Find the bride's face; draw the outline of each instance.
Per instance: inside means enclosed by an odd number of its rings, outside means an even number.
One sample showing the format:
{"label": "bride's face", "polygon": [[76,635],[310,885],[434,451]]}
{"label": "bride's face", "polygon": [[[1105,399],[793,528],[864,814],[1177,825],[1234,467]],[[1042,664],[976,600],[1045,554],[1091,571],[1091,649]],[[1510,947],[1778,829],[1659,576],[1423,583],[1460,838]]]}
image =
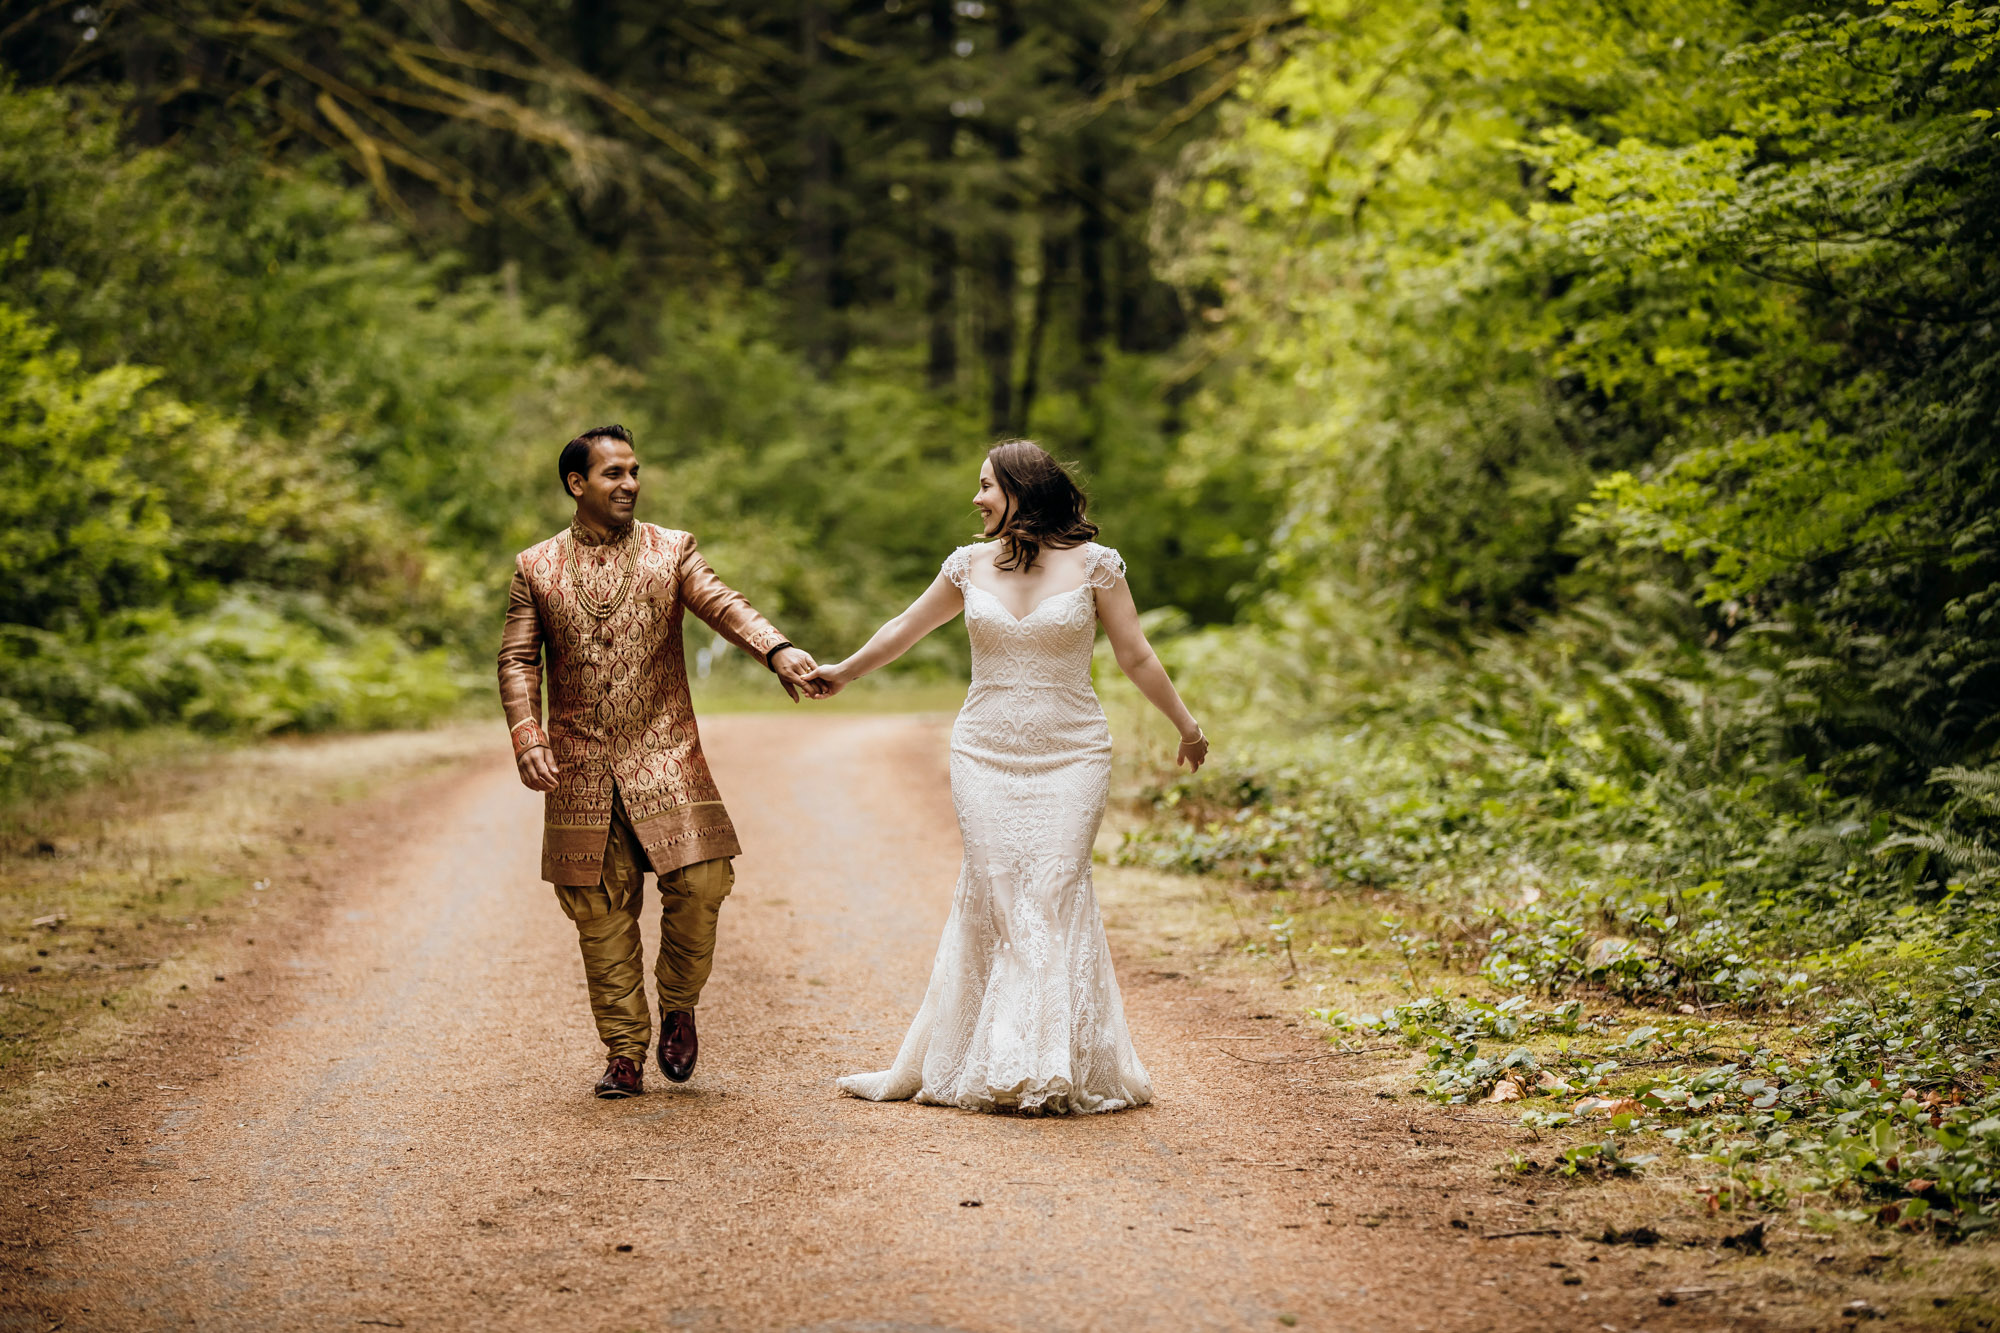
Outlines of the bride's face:
{"label": "bride's face", "polygon": [[983,517],[983,535],[990,538],[996,536],[1005,522],[1011,506],[1007,496],[995,477],[991,462],[987,460],[982,463],[977,490],[973,502]]}

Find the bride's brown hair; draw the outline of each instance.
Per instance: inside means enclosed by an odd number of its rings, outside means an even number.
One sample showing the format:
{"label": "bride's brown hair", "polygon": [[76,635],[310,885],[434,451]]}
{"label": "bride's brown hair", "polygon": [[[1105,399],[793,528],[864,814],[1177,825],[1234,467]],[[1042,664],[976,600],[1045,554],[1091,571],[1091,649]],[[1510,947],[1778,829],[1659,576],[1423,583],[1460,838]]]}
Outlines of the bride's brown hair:
{"label": "bride's brown hair", "polygon": [[1066,549],[1094,539],[1100,529],[1085,517],[1087,499],[1066,468],[1032,440],[1011,438],[990,448],[987,458],[1009,504],[998,535],[1003,548],[994,556],[996,569],[1025,571],[1032,569],[1043,548]]}

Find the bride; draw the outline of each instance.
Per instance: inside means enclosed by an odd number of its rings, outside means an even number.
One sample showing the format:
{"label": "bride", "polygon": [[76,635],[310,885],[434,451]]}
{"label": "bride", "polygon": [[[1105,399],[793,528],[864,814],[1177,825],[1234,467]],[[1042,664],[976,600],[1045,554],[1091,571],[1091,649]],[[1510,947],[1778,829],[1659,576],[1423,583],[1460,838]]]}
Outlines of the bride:
{"label": "bride", "polygon": [[965,851],[954,900],[923,1003],[890,1070],[841,1078],[839,1087],[857,1097],[1031,1113],[1102,1113],[1149,1102],[1150,1078],[1132,1047],[1092,885],[1090,854],[1107,798],[1112,738],[1089,677],[1096,625],[1102,621],[1121,669],[1182,735],[1177,761],[1199,769],[1209,744],[1146,640],[1118,552],[1090,540],[1099,530],[1085,518],[1085,498],[1062,466],[1031,441],[1013,440],[992,448],[981,469],[976,497],[987,542],[955,549],[928,590],[851,657],[817,670],[826,694],[894,660],[963,609],[972,649],[972,681],[952,732],[950,775]]}

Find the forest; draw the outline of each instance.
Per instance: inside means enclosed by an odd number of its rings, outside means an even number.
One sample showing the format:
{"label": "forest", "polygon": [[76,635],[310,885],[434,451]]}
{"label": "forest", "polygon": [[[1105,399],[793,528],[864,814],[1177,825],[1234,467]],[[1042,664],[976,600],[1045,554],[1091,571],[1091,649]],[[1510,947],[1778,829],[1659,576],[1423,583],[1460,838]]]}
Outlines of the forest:
{"label": "forest", "polygon": [[[1378,1013],[1317,1012],[1329,1031],[1383,1033],[1429,1053],[1423,1093],[1450,1102],[1524,1092],[1534,1124],[1575,1121],[1532,1080],[1630,1099],[1566,1173],[1636,1168],[1638,1145],[1666,1143],[1712,1172],[1711,1202],[1976,1238],[2000,1216],[2000,11],[1959,0],[862,0],[574,0],[171,0],[0,4],[0,789],[27,794],[89,777],[104,733],[162,725],[233,736],[412,725],[490,702],[490,659],[512,554],[565,521],[553,454],[585,425],[628,424],[650,471],[645,518],[696,530],[716,569],[821,656],[851,651],[972,533],[971,476],[991,440],[1026,434],[1075,464],[1168,662],[1219,748],[1198,776],[1135,775],[1142,813],[1123,860],[1257,885],[1283,950],[1345,952],[1311,922],[1363,888],[1402,904],[1365,942],[1409,966],[1409,998]],[[1610,997],[1659,1015],[1631,1049],[1679,1058],[1668,1076],[1569,1053],[1578,997]],[[963,658],[940,634],[908,671],[948,679]]]}

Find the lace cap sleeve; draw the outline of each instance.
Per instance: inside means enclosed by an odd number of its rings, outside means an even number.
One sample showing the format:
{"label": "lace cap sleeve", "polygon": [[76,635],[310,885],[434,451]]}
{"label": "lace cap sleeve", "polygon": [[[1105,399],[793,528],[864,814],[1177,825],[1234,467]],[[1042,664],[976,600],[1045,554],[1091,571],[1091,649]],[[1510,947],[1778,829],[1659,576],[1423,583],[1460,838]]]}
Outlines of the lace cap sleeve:
{"label": "lace cap sleeve", "polygon": [[967,588],[969,579],[970,558],[973,546],[962,546],[955,549],[943,562],[941,572],[947,579],[962,591]]}
{"label": "lace cap sleeve", "polygon": [[1086,567],[1086,582],[1092,587],[1109,589],[1126,576],[1126,566],[1122,557],[1115,549],[1093,543],[1090,547]]}

